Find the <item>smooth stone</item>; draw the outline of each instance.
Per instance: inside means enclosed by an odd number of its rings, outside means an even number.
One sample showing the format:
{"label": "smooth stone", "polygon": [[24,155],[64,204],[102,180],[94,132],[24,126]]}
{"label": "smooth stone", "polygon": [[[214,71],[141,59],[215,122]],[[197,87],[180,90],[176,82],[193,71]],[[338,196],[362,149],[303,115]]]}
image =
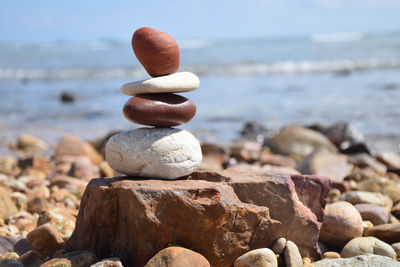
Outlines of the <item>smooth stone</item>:
{"label": "smooth stone", "polygon": [[40,226],[36,228],[27,234],[26,238],[28,242],[32,245],[32,247],[42,255],[46,257],[47,256],[52,256],[56,251],[64,248],[65,244],[63,239],[60,234],[55,228],[54,226],[49,223]]}
{"label": "smooth stone", "polygon": [[350,258],[330,259],[325,259],[315,262],[314,265],[316,267],[350,267],[348,266],[355,267],[400,267],[400,263],[388,257],[379,255],[370,254],[368,255],[361,255],[354,257]]}
{"label": "smooth stone", "polygon": [[360,213],[363,220],[367,220],[371,221],[374,225],[378,225],[387,223],[389,220],[389,215],[388,211],[384,208],[380,206],[372,204],[359,204],[355,205],[355,207]]}
{"label": "smooth stone", "polygon": [[359,237],[353,239],[346,244],[340,253],[342,258],[348,258],[360,255],[375,254],[389,257],[396,260],[396,254],[393,248],[388,244],[374,237]]}
{"label": "smooth stone", "polygon": [[340,197],[340,200],[349,202],[353,204],[353,205],[365,203],[363,204],[372,204],[384,207],[389,211],[390,211],[393,205],[393,201],[387,196],[385,196],[380,193],[371,192],[359,191],[351,191],[343,193]]}
{"label": "smooth stone", "polygon": [[62,267],[66,266],[77,267],[85,267],[90,266],[98,261],[98,259],[97,255],[90,251],[71,251],[60,255],[55,258],[49,260],[42,264],[40,267]]}
{"label": "smooth stone", "polygon": [[346,176],[350,174],[353,168],[352,164],[348,164],[346,156],[330,152],[326,150],[317,150],[312,153],[300,161],[297,169],[303,174],[309,174],[328,177],[333,181],[338,182],[342,182]]}
{"label": "smooth stone", "polygon": [[285,238],[282,237],[280,238],[276,241],[275,242],[272,248],[272,251],[277,254],[282,254],[284,251],[286,245],[286,241],[287,242]]}
{"label": "smooth stone", "polygon": [[318,149],[325,149],[331,152],[336,152],[336,148],[330,141],[327,137],[320,133],[316,131],[302,127],[298,126],[290,126],[285,128],[275,135],[265,141],[265,145],[267,145],[274,153],[286,155],[293,155],[299,157],[303,157],[308,155]]}
{"label": "smooth stone", "polygon": [[378,161],[373,157],[369,155],[366,153],[360,153],[358,154],[352,155],[348,157],[349,162],[353,164],[362,168],[366,167],[370,167],[372,169],[377,173],[381,175],[385,175],[387,171],[387,167],[383,164]]}
{"label": "smooth stone", "polygon": [[171,74],[175,72],[179,69],[180,61],[180,50],[176,41],[168,34],[159,30],[148,27],[142,27],[135,31],[132,37],[132,47],[135,54],[138,59],[150,76],[154,77]]}
{"label": "smooth stone", "polygon": [[384,224],[376,226],[370,228],[365,231],[364,236],[373,236],[389,244],[400,242],[400,223],[392,223],[388,224]]}
{"label": "smooth stone", "polygon": [[400,185],[395,181],[391,179],[389,179],[385,177],[378,177],[374,177],[368,178],[361,181],[357,183],[357,190],[362,191],[378,192],[390,198],[394,201],[400,199]]}
{"label": "smooth stone", "polygon": [[322,258],[325,259],[332,259],[341,258],[341,255],[339,253],[332,251],[328,251],[324,253],[323,254]]}
{"label": "smooth stone", "polygon": [[210,267],[210,265],[206,258],[200,254],[196,252],[182,247],[173,246],[164,249],[159,252],[148,261],[144,267],[167,267],[171,266],[178,267],[184,267],[188,266],[199,267]]}
{"label": "smooth stone", "polygon": [[198,77],[194,74],[190,72],[179,72],[172,74],[154,78],[133,82],[127,83],[122,86],[121,91],[122,93],[130,96],[134,96],[139,94],[154,93],[170,93],[187,92],[192,91],[199,87],[200,82]]}
{"label": "smooth stone", "polygon": [[400,257],[400,242],[395,243],[391,244],[392,247],[396,253],[397,257]]}
{"label": "smooth stone", "polygon": [[259,248],[261,249],[256,249],[248,252],[244,254],[235,260],[234,265],[234,267],[278,267],[278,262],[276,256],[272,250],[268,248]]}
{"label": "smooth stone", "polygon": [[180,125],[186,123],[192,119],[196,112],[196,106],[194,102],[186,98],[175,94],[166,93],[162,94],[142,94],[131,98],[124,104],[123,113],[126,119],[134,123],[159,127],[168,127]]}
{"label": "smooth stone", "polygon": [[334,247],[340,247],[346,244],[350,240],[354,238],[362,236],[363,232],[363,228],[362,219],[360,214],[354,206],[347,202],[340,201],[332,204],[328,204],[325,209],[325,213],[319,239],[321,241],[324,243]]}
{"label": "smooth stone", "polygon": [[202,159],[202,154],[200,145],[195,137],[189,132],[184,130],[171,128],[141,128],[125,132],[112,136],[106,144],[106,160],[113,169],[119,172],[127,175],[154,178],[158,178],[173,179],[190,174],[199,166]]}
{"label": "smooth stone", "polygon": [[297,246],[295,243],[289,240],[286,242],[286,246],[284,252],[285,262],[287,267],[302,267],[303,265],[303,261],[301,255]]}

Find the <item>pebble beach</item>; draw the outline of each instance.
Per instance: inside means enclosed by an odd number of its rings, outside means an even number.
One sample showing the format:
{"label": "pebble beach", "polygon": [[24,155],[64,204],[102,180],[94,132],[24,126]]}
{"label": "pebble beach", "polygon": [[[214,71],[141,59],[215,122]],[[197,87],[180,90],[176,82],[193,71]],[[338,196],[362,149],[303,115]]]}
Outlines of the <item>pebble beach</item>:
{"label": "pebble beach", "polygon": [[[195,266],[236,267],[400,266],[400,127],[397,105],[399,97],[398,62],[392,58],[392,51],[378,59],[351,58],[346,61],[327,57],[324,53],[332,48],[319,38],[312,39],[318,63],[294,56],[295,62],[271,63],[272,57],[254,63],[253,48],[262,43],[274,46],[274,41],[262,40],[239,44],[248,57],[219,58],[214,65],[205,66],[203,61],[213,56],[201,50],[218,51],[219,47],[238,49],[237,44],[221,43],[217,45],[201,42],[181,50],[184,64],[180,66],[180,47],[170,35],[145,26],[137,30],[132,37],[132,50],[150,78],[136,66],[105,66],[111,76],[103,78],[104,69],[88,65],[74,74],[70,66],[55,66],[45,61],[34,68],[35,60],[29,59],[20,66],[0,69],[1,89],[11,86],[34,97],[30,103],[21,102],[21,94],[12,94],[1,108],[10,113],[9,102],[20,103],[20,109],[0,118],[0,186],[0,266]],[[384,44],[387,38],[398,39],[398,35],[361,36],[365,53],[378,41]],[[51,95],[39,93],[43,84],[58,87]],[[193,57],[190,49],[205,53],[201,60]],[[118,82],[124,95],[109,88]],[[233,86],[230,92],[212,89]],[[290,41],[299,44],[299,52],[305,40]],[[95,86],[100,96],[91,98]],[[115,42],[111,49],[123,51]],[[277,51],[287,53],[283,44]],[[272,88],[265,90],[266,80]],[[90,88],[86,94],[80,86]]]}

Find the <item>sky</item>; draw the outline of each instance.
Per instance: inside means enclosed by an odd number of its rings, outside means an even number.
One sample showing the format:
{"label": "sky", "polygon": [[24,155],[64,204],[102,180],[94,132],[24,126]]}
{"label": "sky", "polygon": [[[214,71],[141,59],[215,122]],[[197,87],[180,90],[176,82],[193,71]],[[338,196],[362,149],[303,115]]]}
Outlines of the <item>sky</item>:
{"label": "sky", "polygon": [[0,42],[49,42],[62,40],[67,41],[87,41],[107,39],[124,40],[129,39],[135,29],[144,26],[154,27],[167,32],[178,40],[193,39],[219,39],[303,35],[315,33],[352,32],[388,32],[400,30],[400,0],[240,0],[129,0],[83,0],[56,1],[52,0],[1,0],[0,9]]}

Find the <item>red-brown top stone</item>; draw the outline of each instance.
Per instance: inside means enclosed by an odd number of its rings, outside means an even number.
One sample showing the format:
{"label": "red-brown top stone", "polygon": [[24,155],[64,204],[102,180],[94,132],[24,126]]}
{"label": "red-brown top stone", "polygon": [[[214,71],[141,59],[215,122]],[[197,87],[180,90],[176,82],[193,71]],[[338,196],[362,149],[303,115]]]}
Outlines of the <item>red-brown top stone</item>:
{"label": "red-brown top stone", "polygon": [[179,68],[180,60],[180,50],[176,41],[169,35],[159,30],[148,27],[142,27],[135,31],[132,37],[132,47],[136,56],[150,76],[154,77],[166,75],[176,72]]}

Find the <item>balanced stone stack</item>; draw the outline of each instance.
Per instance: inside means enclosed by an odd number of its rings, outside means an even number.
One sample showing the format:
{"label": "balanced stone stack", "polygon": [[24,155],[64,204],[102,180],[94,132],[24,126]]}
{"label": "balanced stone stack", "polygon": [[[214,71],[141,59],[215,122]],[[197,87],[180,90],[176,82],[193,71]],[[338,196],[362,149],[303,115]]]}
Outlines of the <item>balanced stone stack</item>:
{"label": "balanced stone stack", "polygon": [[195,74],[188,72],[175,72],[179,69],[180,59],[180,50],[176,41],[169,35],[161,31],[147,27],[143,27],[135,31],[132,38],[132,45],[134,53],[147,72],[152,78],[145,80],[128,83],[122,86],[121,91],[125,94],[133,97],[128,100],[123,109],[124,116],[131,122],[153,127],[141,128],[125,132],[112,136],[107,143],[105,152],[106,160],[112,168],[121,173],[131,176],[174,179],[192,173],[200,164],[202,157],[201,149],[198,141],[190,132],[172,127],[184,124],[191,120],[196,112],[196,106],[194,102],[175,93],[192,91],[199,86],[199,79]]}

